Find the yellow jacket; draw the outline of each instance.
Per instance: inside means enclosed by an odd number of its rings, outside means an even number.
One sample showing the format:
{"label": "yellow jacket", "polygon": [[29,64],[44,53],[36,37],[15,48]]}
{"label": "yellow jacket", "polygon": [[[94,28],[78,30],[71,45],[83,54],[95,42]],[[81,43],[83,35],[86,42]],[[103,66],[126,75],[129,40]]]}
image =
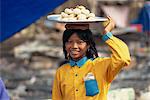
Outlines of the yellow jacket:
{"label": "yellow jacket", "polygon": [[[85,64],[80,68],[76,66],[72,67],[71,67],[69,63],[63,65],[59,68],[57,69],[55,78],[53,86],[52,95],[52,100],[107,100],[107,94],[111,83],[115,76],[118,74],[122,67],[129,65],[130,61],[130,56],[127,45],[124,42],[117,38],[113,36],[106,41],[106,44],[109,46],[112,53],[111,57],[103,58],[101,58],[99,57],[93,60],[87,60]],[[92,72],[94,75],[98,85],[99,91],[99,92],[97,95],[93,96],[86,96],[85,84],[84,83],[84,77],[90,72]]]}

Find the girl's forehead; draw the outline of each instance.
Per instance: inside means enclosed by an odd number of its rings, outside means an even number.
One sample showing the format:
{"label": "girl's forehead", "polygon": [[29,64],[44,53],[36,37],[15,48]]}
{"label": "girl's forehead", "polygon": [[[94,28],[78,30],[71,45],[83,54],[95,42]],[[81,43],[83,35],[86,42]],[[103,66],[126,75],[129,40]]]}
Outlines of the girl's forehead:
{"label": "girl's forehead", "polygon": [[77,33],[73,33],[69,38],[70,39],[81,39],[78,35]]}

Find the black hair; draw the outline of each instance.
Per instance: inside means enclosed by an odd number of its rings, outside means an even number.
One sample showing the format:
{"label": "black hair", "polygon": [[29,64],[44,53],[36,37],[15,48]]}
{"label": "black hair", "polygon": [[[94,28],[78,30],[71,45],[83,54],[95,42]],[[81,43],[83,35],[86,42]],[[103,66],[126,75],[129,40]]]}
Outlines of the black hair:
{"label": "black hair", "polygon": [[72,34],[76,33],[79,37],[80,39],[84,41],[90,46],[89,49],[88,51],[87,49],[86,56],[89,58],[94,58],[98,57],[97,49],[96,49],[94,40],[91,30],[87,29],[86,30],[76,29],[68,29],[64,31],[63,36],[63,50],[65,57],[66,60],[67,58],[67,52],[65,48],[66,41],[67,43],[68,41],[68,40]]}

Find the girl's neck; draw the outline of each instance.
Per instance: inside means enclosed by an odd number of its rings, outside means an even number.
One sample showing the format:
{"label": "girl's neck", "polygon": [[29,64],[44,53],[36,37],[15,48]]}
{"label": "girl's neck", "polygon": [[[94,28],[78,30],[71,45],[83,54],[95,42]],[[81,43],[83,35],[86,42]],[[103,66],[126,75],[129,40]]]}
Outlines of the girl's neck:
{"label": "girl's neck", "polygon": [[84,57],[86,57],[84,56],[82,57],[81,57],[77,59],[72,59],[72,58],[70,59],[76,62],[80,60]]}

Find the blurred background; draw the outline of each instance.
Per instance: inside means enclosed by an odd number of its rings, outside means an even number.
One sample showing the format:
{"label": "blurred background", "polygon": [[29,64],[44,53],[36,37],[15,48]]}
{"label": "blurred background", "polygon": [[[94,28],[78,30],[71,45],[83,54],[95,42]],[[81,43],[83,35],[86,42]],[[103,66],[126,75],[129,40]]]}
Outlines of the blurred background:
{"label": "blurred background", "polygon": [[[18,32],[13,36],[6,40],[0,43],[0,76],[4,82],[10,96],[12,100],[37,100],[50,99],[52,91],[52,85],[56,69],[60,66],[64,59],[62,47],[62,34],[65,29],[63,24],[51,22],[47,20],[47,16],[51,14],[58,14],[62,11],[67,7],[74,7],[77,5],[82,5],[98,16],[105,17],[109,15],[115,20],[116,24],[116,28],[112,31],[115,36],[121,39],[128,45],[131,55],[132,60],[130,65],[122,70],[113,82],[108,96],[110,100],[150,100],[150,1],[148,0],[69,0],[64,3],[45,16],[43,16],[38,20],[27,27]],[[92,24],[91,29],[94,35],[95,40],[99,55],[102,57],[110,56],[110,52],[107,46],[101,39],[102,26],[99,22],[98,24]]]}

